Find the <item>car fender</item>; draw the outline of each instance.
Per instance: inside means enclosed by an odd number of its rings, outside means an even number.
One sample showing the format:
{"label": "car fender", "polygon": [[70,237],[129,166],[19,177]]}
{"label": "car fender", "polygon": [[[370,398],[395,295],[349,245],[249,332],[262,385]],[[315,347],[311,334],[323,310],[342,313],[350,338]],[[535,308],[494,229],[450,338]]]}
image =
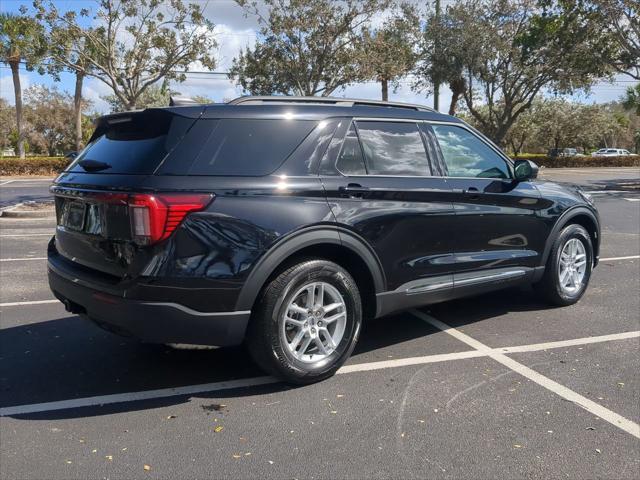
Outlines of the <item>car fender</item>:
{"label": "car fender", "polygon": [[253,268],[242,288],[237,301],[236,310],[251,310],[258,295],[268,279],[279,266],[288,258],[305,248],[318,245],[338,245],[351,251],[354,255],[358,255],[368,268],[374,283],[375,293],[384,291],[386,282],[380,261],[368,245],[355,234],[345,229],[333,226],[322,225],[299,230],[283,237],[264,254]]}

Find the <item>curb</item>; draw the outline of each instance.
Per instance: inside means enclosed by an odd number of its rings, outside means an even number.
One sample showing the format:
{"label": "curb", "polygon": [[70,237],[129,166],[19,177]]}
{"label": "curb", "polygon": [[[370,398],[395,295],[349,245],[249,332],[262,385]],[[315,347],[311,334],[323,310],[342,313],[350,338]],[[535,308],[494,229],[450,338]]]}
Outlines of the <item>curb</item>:
{"label": "curb", "polygon": [[52,209],[39,210],[35,211],[21,211],[15,210],[19,207],[23,205],[23,203],[19,203],[5,208],[0,211],[0,216],[4,218],[55,218],[55,209],[52,204]]}

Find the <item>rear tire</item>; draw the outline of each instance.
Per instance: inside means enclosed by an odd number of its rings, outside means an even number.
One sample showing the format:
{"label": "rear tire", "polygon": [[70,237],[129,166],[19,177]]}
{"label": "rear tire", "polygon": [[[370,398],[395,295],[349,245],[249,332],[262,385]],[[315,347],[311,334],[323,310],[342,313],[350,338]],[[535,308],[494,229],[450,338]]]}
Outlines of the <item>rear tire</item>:
{"label": "rear tire", "polygon": [[254,309],[247,333],[247,347],[255,362],[265,371],[287,382],[297,384],[310,384],[332,376],[349,357],[357,342],[362,324],[362,308],[360,294],[356,283],[349,273],[337,264],[324,260],[308,260],[294,265],[279,273],[264,288]]}
{"label": "rear tire", "polygon": [[593,264],[593,249],[590,236],[582,226],[575,224],[571,224],[563,229],[553,244],[542,279],[534,285],[534,289],[539,293],[541,297],[553,305],[566,306],[576,303],[583,295],[589,283]]}

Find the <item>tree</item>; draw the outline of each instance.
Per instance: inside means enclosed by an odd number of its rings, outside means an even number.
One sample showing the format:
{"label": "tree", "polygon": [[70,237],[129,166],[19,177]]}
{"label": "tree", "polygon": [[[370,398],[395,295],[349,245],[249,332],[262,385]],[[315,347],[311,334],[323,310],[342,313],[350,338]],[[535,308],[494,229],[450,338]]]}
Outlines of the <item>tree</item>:
{"label": "tree", "polygon": [[381,83],[381,96],[383,101],[388,101],[388,94],[389,82],[397,86],[397,79],[405,75],[414,68],[417,58],[415,47],[419,33],[419,20],[412,8],[405,7],[377,30],[364,29],[362,55],[360,61],[368,76]]}
{"label": "tree", "polygon": [[[553,21],[561,21],[566,25],[572,25],[572,30],[588,29],[593,41],[597,41],[601,44],[601,50],[592,50],[618,72],[629,76],[640,81],[640,2],[633,0],[539,0],[544,10],[544,16]],[[606,52],[602,50],[605,45]]]}
{"label": "tree", "polygon": [[[75,146],[74,102],[72,97],[68,94],[61,92],[56,88],[50,88],[40,85],[35,85],[25,90],[25,117],[27,129],[26,135],[31,151],[38,153],[43,153],[49,156],[54,156],[73,150]],[[85,100],[80,111],[88,109],[89,104]]]}
{"label": "tree", "polygon": [[16,127],[16,119],[15,110],[5,99],[0,97],[0,153],[6,149],[15,148],[12,141],[12,138],[17,136]]}
{"label": "tree", "polygon": [[17,137],[17,150],[20,158],[25,158],[23,118],[22,92],[19,71],[20,64],[25,62],[27,70],[33,70],[42,58],[46,49],[46,43],[44,37],[44,31],[39,23],[22,12],[20,15],[5,13],[0,13],[0,61],[8,65],[11,70],[14,88]]}
{"label": "tree", "polygon": [[[88,10],[60,12],[54,4],[50,3],[46,6],[39,0],[35,0],[40,17],[44,18],[54,34],[58,32],[66,42],[60,42],[63,49],[56,57],[63,66],[74,70],[80,62],[87,67],[84,75],[96,78],[109,86],[122,105],[129,109],[135,109],[146,90],[162,79],[181,81],[186,79],[185,71],[196,61],[204,68],[213,69],[215,65],[213,50],[217,45],[213,32],[213,24],[203,16],[202,7],[197,4],[184,4],[182,0],[167,2],[160,0],[96,0],[97,7],[93,17]],[[84,28],[81,24],[88,20],[91,26]]]}
{"label": "tree", "polygon": [[640,115],[640,82],[634,87],[628,87],[625,96],[623,100],[623,105],[626,110],[635,111],[636,115]]}
{"label": "tree", "polygon": [[[136,108],[141,109],[154,107],[167,106],[169,105],[170,97],[172,94],[176,94],[176,92],[172,92],[168,87],[168,82],[164,81],[161,85],[153,85],[145,90],[140,96],[137,101]],[[122,112],[130,109],[114,94],[100,97],[110,105],[110,111],[113,113]]]}
{"label": "tree", "polygon": [[[229,76],[251,94],[268,95],[276,93],[309,96],[318,95],[327,96],[340,87],[366,78],[359,61],[363,44],[362,29],[375,13],[388,7],[389,0],[346,0],[339,2],[328,0],[264,0],[259,7],[257,1],[235,0],[249,13],[256,15],[261,26],[260,32],[261,40],[253,47],[242,51],[234,60]],[[262,12],[263,4],[268,10],[266,17]]]}
{"label": "tree", "polygon": [[503,144],[505,136],[518,117],[528,109],[542,89],[551,89],[559,94],[590,86],[596,79],[606,74],[609,67],[592,51],[598,51],[606,56],[607,51],[596,50],[602,46],[598,38],[591,38],[591,26],[585,26],[582,30],[561,18],[548,18],[540,14],[533,0],[471,0],[465,3],[459,3],[447,8],[445,23],[456,25],[456,29],[465,31],[468,38],[473,39],[472,56],[466,51],[460,59],[465,107],[476,120],[482,131],[499,144]]}

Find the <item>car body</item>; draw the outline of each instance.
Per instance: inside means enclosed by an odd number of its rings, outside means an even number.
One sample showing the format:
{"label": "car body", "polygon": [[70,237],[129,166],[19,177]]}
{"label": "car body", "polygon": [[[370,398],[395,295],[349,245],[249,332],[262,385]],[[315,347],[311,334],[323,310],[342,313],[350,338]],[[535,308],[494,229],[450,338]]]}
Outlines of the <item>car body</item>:
{"label": "car body", "polygon": [[548,151],[548,156],[553,158],[558,157],[572,157],[577,156],[579,157],[584,155],[578,152],[577,148],[553,148]]}
{"label": "car body", "polygon": [[[590,198],[578,188],[535,179],[537,169],[530,161],[513,162],[488,140],[461,120],[420,106],[339,99],[248,97],[226,104],[162,108],[102,117],[88,146],[50,188],[56,199],[58,226],[47,253],[50,289],[67,307],[111,331],[158,343],[228,346],[241,344],[250,335],[259,344],[265,333],[253,326],[261,314],[269,324],[272,310],[285,299],[274,294],[275,306],[269,303],[271,289],[286,291],[277,281],[279,275],[297,276],[296,264],[311,270],[334,275],[316,284],[324,296],[345,301],[344,312],[353,300],[355,324],[340,327],[342,335],[358,336],[357,314],[371,319],[409,308],[514,286],[541,282],[562,230],[573,224],[583,229],[583,243],[591,249],[583,263],[589,270],[597,264],[600,236],[599,216]],[[305,312],[285,317],[303,326],[327,313],[310,305],[314,287],[290,306],[297,311],[306,300]],[[334,363],[305,378],[320,379],[349,355],[350,345]],[[306,356],[296,372],[314,363]]]}
{"label": "car body", "polygon": [[596,151],[591,154],[593,156],[628,156],[633,155],[629,151],[625,149],[611,148],[604,148]]}

